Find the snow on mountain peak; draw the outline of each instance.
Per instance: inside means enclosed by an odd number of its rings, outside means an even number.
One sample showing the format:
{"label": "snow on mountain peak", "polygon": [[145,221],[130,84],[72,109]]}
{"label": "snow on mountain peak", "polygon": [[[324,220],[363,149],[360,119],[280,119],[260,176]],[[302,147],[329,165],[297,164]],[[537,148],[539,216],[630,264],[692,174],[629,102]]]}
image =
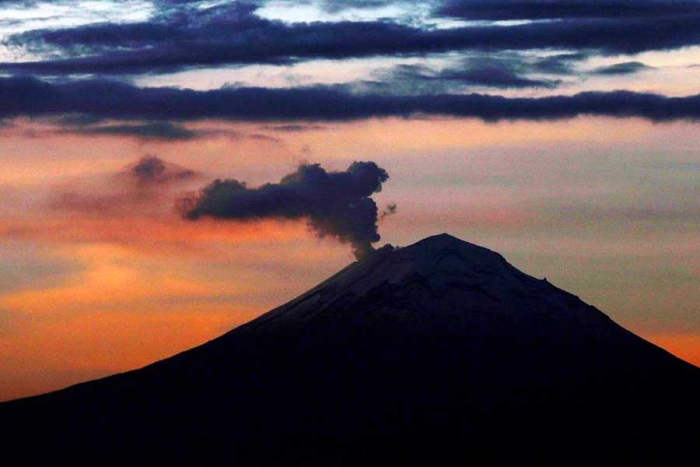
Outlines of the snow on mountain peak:
{"label": "snow on mountain peak", "polygon": [[573,295],[554,286],[549,282],[527,275],[508,263],[501,255],[486,248],[463,241],[448,234],[441,234],[426,238],[412,245],[401,248],[381,248],[368,258],[352,264],[298,298],[249,323],[250,328],[308,325],[313,322],[323,322],[346,326],[365,326],[372,322],[396,322],[403,326],[409,323],[421,332],[437,326],[450,332],[487,333],[507,328],[509,333],[527,329],[526,333],[545,331],[569,339],[617,335],[622,329],[601,312]]}

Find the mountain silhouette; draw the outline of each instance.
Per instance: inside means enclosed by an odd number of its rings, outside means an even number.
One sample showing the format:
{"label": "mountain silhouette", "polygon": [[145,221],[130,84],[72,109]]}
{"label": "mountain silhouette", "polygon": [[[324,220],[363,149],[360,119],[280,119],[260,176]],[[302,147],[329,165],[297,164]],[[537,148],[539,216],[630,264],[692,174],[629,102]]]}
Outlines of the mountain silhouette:
{"label": "mountain silhouette", "polygon": [[301,296],[205,344],[143,368],[39,396],[0,404],[0,426],[5,452],[20,451],[24,458],[110,460],[229,462],[244,465],[354,465],[371,460],[396,465],[431,465],[473,460],[520,462],[528,458],[553,460],[562,465],[583,460],[598,465],[694,458],[700,434],[700,370],[622,328],[600,311],[554,285],[521,272],[496,253],[442,233],[404,248],[383,247],[362,261],[354,263]]}

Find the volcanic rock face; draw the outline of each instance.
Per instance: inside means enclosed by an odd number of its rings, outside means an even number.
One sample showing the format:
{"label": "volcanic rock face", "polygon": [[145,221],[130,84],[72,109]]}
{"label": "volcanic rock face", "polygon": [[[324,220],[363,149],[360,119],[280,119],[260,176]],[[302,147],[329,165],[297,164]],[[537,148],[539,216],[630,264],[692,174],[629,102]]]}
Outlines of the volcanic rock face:
{"label": "volcanic rock face", "polygon": [[[538,280],[516,269],[497,253],[444,234],[426,239],[408,248],[394,250],[387,247],[361,263],[354,264],[297,299],[249,324],[246,330],[268,332],[281,328],[319,326],[324,322],[342,321],[348,324],[360,326],[366,331],[380,331],[382,325],[401,328],[401,332],[425,334],[442,333],[480,336],[507,333],[520,334],[525,326],[529,332],[547,335],[551,339],[568,341],[584,339],[614,339],[621,331],[604,314],[585,304],[576,297],[553,286],[545,280]],[[397,329],[384,329],[390,334]],[[538,336],[528,335],[521,337],[534,338]],[[514,326],[506,329],[505,324]]]}
{"label": "volcanic rock face", "polygon": [[[553,285],[520,272],[498,254],[447,235],[438,235],[401,249],[383,248],[363,261],[354,263],[302,296],[202,346],[138,370],[41,396],[0,405],[0,422],[6,440],[38,439],[52,452],[75,455],[86,442],[103,453],[120,449],[128,455],[221,460],[258,464],[263,458],[272,464],[289,463],[289,456],[297,456],[297,462],[339,464],[348,453],[406,455],[402,462],[435,461],[438,454],[468,458],[470,453],[485,451],[511,461],[529,453],[578,453],[601,459],[617,448],[640,456],[640,447],[654,446],[667,457],[670,452],[686,453],[698,438],[700,371],[618,326],[603,313]],[[503,445],[521,448],[488,450]]]}

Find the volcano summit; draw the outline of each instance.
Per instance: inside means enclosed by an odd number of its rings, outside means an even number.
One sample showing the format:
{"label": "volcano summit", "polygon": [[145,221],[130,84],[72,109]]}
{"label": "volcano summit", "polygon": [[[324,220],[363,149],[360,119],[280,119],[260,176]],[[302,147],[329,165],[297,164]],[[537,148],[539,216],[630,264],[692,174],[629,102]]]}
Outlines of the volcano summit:
{"label": "volcano summit", "polygon": [[203,345],[141,369],[40,396],[0,404],[0,426],[7,447],[32,441],[41,457],[82,456],[89,452],[129,459],[234,461],[250,465],[353,464],[382,456],[394,463],[424,465],[442,460],[463,460],[487,457],[488,461],[521,461],[527,457],[554,459],[563,463],[583,459],[602,465],[623,461],[678,458],[693,455],[700,432],[700,370],[620,327],[602,312],[544,280],[536,279],[516,269],[497,253],[444,234],[431,237],[404,248],[384,247],[362,261],[356,262],[298,298]]}

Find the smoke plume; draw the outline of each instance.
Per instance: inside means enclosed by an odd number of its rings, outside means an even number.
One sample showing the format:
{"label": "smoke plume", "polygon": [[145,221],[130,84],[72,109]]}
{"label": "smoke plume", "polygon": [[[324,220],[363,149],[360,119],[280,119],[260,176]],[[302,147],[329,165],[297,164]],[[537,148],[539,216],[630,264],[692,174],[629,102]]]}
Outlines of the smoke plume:
{"label": "smoke plume", "polygon": [[96,176],[89,180],[80,180],[55,186],[47,201],[49,209],[75,214],[81,214],[97,217],[148,215],[172,211],[172,203],[186,189],[196,182],[199,175],[197,172],[150,155],[144,157],[115,173]]}
{"label": "smoke plume", "polygon": [[129,169],[128,174],[131,178],[137,181],[141,184],[160,183],[182,180],[194,177],[196,175],[194,171],[166,162],[155,156],[144,156],[134,165]]}
{"label": "smoke plume", "polygon": [[381,191],[382,185],[389,177],[386,171],[373,162],[353,162],[345,172],[328,172],[318,164],[301,164],[295,172],[283,177],[279,183],[263,185],[257,188],[248,188],[244,182],[233,180],[215,180],[196,195],[183,199],[181,207],[184,217],[191,220],[207,217],[245,221],[268,218],[287,219],[307,219],[310,227],[320,237],[331,236],[344,243],[350,243],[358,260],[365,257],[374,250],[371,244],[380,240],[377,229],[378,209],[374,200],[370,198],[371,194]]}

